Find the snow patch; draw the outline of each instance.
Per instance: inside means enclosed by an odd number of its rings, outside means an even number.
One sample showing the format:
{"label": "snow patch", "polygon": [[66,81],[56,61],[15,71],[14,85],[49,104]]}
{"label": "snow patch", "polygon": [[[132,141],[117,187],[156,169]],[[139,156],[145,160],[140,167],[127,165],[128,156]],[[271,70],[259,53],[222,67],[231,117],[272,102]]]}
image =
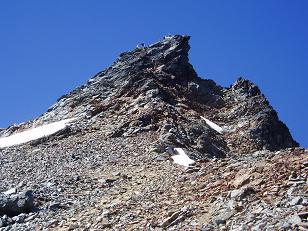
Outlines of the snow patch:
{"label": "snow patch", "polygon": [[201,117],[204,121],[205,119],[206,124],[208,125],[214,130],[221,134],[223,133],[223,129],[218,125],[202,116]]}
{"label": "snow patch", "polygon": [[35,128],[29,129],[19,133],[14,134],[10,136],[2,138],[0,138],[0,148],[3,148],[17,145],[29,142],[30,141],[36,140],[53,134],[66,128],[71,122],[75,120],[75,118],[70,118],[72,119],[67,119],[45,125],[40,126]]}
{"label": "snow patch", "polygon": [[174,148],[174,151],[178,153],[178,155],[171,156],[172,160],[173,158],[174,163],[185,166],[185,167],[189,167],[191,164],[195,163],[195,161],[189,158],[189,157],[184,151],[182,148]]}

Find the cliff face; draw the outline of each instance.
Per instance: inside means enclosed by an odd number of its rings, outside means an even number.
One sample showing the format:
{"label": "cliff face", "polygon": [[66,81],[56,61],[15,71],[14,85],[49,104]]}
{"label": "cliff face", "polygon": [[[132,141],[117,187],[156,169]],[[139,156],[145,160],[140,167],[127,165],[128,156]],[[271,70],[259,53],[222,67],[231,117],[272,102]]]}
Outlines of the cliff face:
{"label": "cliff face", "polygon": [[[110,67],[94,76],[84,85],[59,99],[42,117],[38,119],[39,123],[77,117],[85,127],[117,114],[117,121],[113,121],[109,131],[112,136],[125,136],[148,131],[157,132],[159,136],[159,144],[161,148],[173,145],[185,147],[191,150],[196,157],[213,156],[222,157],[232,153],[241,154],[263,149],[274,150],[298,146],[290,134],[288,129],[279,119],[275,111],[256,85],[245,79],[239,79],[229,89],[218,86],[214,81],[199,78],[188,60],[189,42],[189,37],[176,35],[168,37],[161,41],[146,47],[123,53]],[[200,116],[204,117],[220,126],[224,130],[221,134],[210,128]]]}

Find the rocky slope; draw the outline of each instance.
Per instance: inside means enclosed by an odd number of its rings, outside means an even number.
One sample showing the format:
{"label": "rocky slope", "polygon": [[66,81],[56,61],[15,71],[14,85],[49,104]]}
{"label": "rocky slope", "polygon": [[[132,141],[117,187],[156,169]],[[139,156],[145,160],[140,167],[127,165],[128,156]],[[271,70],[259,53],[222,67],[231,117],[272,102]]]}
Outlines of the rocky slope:
{"label": "rocky slope", "polygon": [[[0,225],[5,230],[13,229],[20,230],[45,229],[68,230],[96,230],[100,229],[127,230],[141,229],[156,230],[166,229],[229,230],[267,230],[307,228],[307,151],[298,147],[285,124],[280,121],[275,111],[256,85],[247,80],[240,78],[228,88],[218,86],[214,81],[199,78],[188,59],[189,36],[167,36],[160,42],[122,54],[110,67],[94,76],[86,84],[63,96],[41,116],[32,121],[0,131],[0,135],[4,137],[35,127],[66,119],[75,119],[71,125],[53,135],[32,141],[23,145],[4,148],[0,151],[0,192],[11,189],[12,199],[29,189],[33,190],[34,204],[23,211],[13,214],[0,210]],[[173,148],[182,148],[196,163],[187,169],[172,162]],[[8,195],[2,201],[8,204]]]}

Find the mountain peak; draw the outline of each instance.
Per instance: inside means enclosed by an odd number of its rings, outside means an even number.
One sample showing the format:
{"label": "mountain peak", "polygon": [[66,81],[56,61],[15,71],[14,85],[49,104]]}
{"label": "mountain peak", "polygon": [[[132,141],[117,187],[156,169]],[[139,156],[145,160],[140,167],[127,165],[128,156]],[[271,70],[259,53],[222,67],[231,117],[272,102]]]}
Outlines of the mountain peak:
{"label": "mountain peak", "polygon": [[[106,121],[113,126],[103,126],[104,132],[112,137],[131,136],[144,132],[154,132],[157,136],[157,145],[162,149],[172,146],[184,147],[190,150],[195,158],[207,156],[225,157],[233,153],[242,154],[264,149],[277,150],[298,145],[292,138],[287,127],[280,121],[276,112],[256,85],[247,79],[240,78],[229,88],[224,88],[218,85],[212,80],[203,79],[199,77],[189,62],[188,53],[190,48],[189,41],[190,36],[173,35],[175,36],[165,36],[161,41],[147,46],[143,44],[131,51],[122,53],[116,61],[108,68],[91,78],[86,84],[63,96],[43,115],[34,121],[27,123],[21,127],[45,124],[71,118],[77,118],[75,124],[81,130],[102,126]],[[6,130],[0,133],[5,134],[11,133]],[[10,131],[16,132],[16,127]]]}
{"label": "mountain peak", "polygon": [[237,90],[243,92],[244,92],[248,95],[246,96],[253,96],[260,95],[261,93],[261,92],[257,85],[254,84],[254,83],[247,79],[241,77],[237,79],[235,83],[231,86],[232,90]]}
{"label": "mountain peak", "polygon": [[[278,115],[256,85],[249,80],[241,78],[228,88],[221,87],[213,81],[198,77],[188,59],[189,36],[166,36],[162,41],[148,46],[142,46],[122,54],[110,67],[91,78],[88,82],[62,97],[41,116],[34,120],[5,129],[0,131],[0,227],[6,226],[4,230],[15,229],[19,230],[52,229],[94,229],[138,230],[141,226],[149,230],[166,229],[217,230],[223,226],[229,230],[257,230],[267,225],[275,230],[292,229],[290,223],[306,225],[307,212],[301,212],[305,204],[306,183],[307,150],[295,148],[298,144],[292,137],[286,125],[278,119]],[[256,217],[263,212],[276,215],[256,223]],[[277,216],[277,200],[280,210]]]}
{"label": "mountain peak", "polygon": [[166,36],[160,41],[151,45],[138,47],[132,51],[121,53],[117,61],[110,68],[118,68],[124,65],[130,68],[131,73],[143,71],[163,72],[174,78],[176,77],[177,80],[183,80],[192,78],[197,76],[192,67],[189,63],[188,54],[190,47],[189,42],[190,36],[173,35],[175,36]]}

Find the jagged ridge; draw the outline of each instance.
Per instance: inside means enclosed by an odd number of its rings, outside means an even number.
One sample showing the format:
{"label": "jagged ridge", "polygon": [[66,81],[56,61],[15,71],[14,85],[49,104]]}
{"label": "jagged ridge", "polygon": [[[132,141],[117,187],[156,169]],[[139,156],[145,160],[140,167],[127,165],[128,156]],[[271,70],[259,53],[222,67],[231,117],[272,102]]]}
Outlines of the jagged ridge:
{"label": "jagged ridge", "polygon": [[[107,116],[117,115],[110,128],[106,130],[112,137],[121,136],[129,136],[137,133],[151,131],[156,132],[159,136],[158,148],[163,149],[169,146],[178,146],[185,147],[193,152],[195,157],[213,156],[221,157],[234,153],[247,153],[263,149],[276,150],[299,145],[292,138],[287,127],[279,120],[277,114],[256,85],[245,79],[239,79],[229,88],[220,87],[212,80],[208,80],[198,77],[188,59],[189,43],[189,36],[176,35],[167,37],[161,41],[143,48],[138,48],[132,51],[122,53],[112,66],[94,76],[86,84],[63,96],[43,115],[34,122],[38,124],[74,117],[78,117],[82,129],[94,125]],[[223,127],[225,133],[219,134],[211,129],[201,120],[200,115],[208,118]]]}

